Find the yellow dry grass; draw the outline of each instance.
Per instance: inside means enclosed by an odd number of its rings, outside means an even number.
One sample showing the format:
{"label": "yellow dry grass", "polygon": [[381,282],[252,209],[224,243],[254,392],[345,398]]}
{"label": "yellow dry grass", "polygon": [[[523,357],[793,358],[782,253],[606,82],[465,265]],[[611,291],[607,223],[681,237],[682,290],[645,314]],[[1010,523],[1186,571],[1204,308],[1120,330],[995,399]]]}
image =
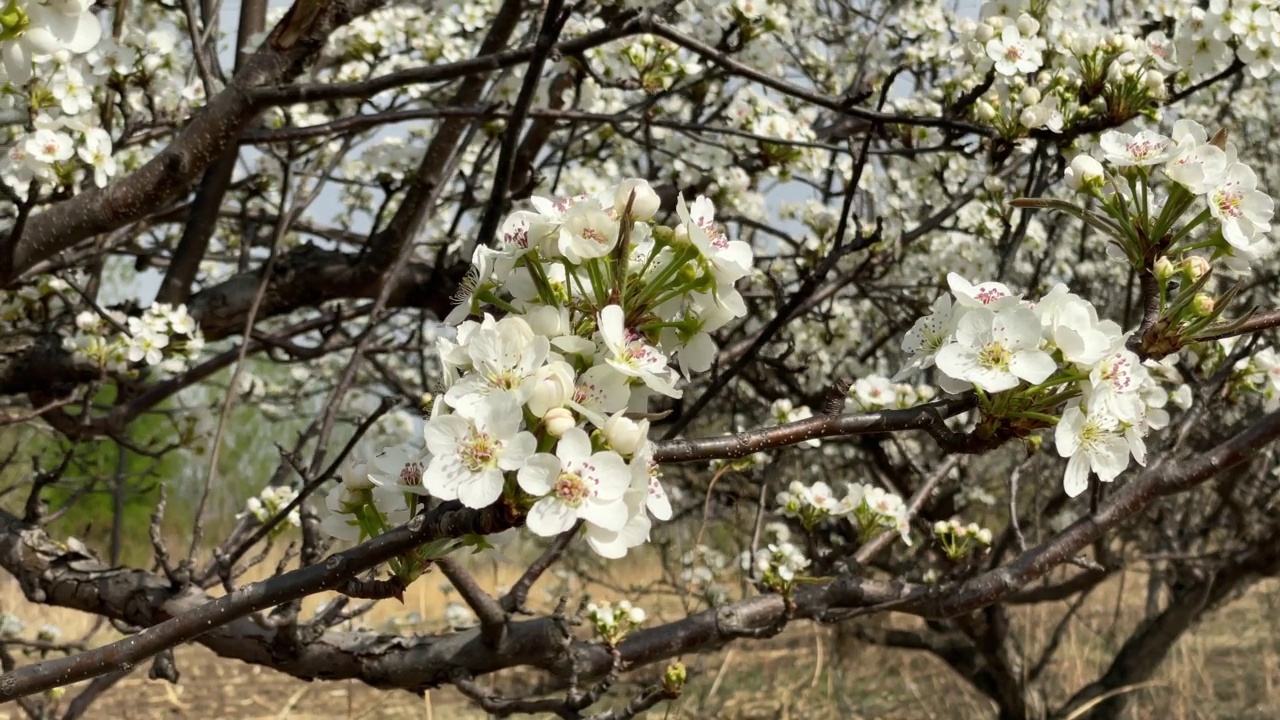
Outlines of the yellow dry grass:
{"label": "yellow dry grass", "polygon": [[[928,654],[880,649],[849,640],[832,628],[797,622],[778,638],[685,659],[691,674],[685,697],[651,716],[676,718],[777,719],[915,718],[982,719],[993,717],[993,706]],[[408,693],[377,691],[355,682],[305,683],[262,668],[219,659],[199,646],[186,646],[176,652],[182,680],[179,686],[146,679],[143,670],[124,680],[102,698],[88,717],[135,718],[416,718],[472,720],[486,717],[450,688],[432,691],[424,700]],[[1280,718],[1280,583],[1268,582],[1255,587],[1240,600],[1213,615],[1180,642],[1149,684],[1130,689],[1133,699],[1128,718],[1169,720]],[[1097,591],[1068,628],[1054,662],[1046,673],[1051,701],[1059,701],[1094,678],[1141,618],[1145,575],[1132,571]],[[410,613],[417,612],[424,622],[402,627],[404,632],[443,630],[442,610],[452,597],[441,589],[443,577],[434,572],[411,586],[404,603],[381,601],[362,623],[388,630]],[[659,576],[663,570],[652,559],[615,566],[614,576],[599,586],[548,574],[535,588],[530,600],[547,609],[555,593],[566,590],[574,602],[585,591],[600,599],[621,597],[611,586],[644,586]],[[92,627],[94,619],[78,612],[29,605],[10,578],[0,583],[0,611],[15,612],[30,625],[55,622],[69,639]],[[1044,646],[1066,603],[1014,609],[1015,624],[1021,644],[1035,652]],[[520,569],[474,558],[469,562],[477,579],[490,590],[514,581]],[[613,698],[624,700],[653,676],[653,671],[640,671],[614,691]],[[658,616],[678,616],[674,597],[641,599]],[[517,672],[510,676],[485,680],[514,688],[529,674]],[[890,621],[905,628],[919,623],[913,618],[893,616]],[[0,718],[22,716],[13,706],[0,706]],[[100,632],[94,642],[113,639]]]}

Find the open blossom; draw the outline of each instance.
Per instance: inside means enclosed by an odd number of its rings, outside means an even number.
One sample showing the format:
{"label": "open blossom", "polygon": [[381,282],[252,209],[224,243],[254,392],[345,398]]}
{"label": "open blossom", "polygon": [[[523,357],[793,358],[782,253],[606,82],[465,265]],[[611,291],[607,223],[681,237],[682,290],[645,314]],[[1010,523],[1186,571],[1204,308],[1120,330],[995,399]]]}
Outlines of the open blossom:
{"label": "open blossom", "polygon": [[1080,297],[1069,292],[1065,285],[1058,284],[1036,304],[1034,312],[1040,318],[1045,339],[1053,343],[1062,353],[1067,362],[1090,365],[1101,359],[1120,338],[1120,327],[1112,321],[1099,321],[1096,310],[1092,304]]}
{"label": "open blossom", "polygon": [[1117,131],[1110,131],[1103,133],[1099,140],[1099,146],[1103,152],[1106,160],[1119,167],[1140,166],[1148,166],[1162,163],[1171,158],[1177,149],[1172,140],[1160,134],[1145,130],[1133,135]]}
{"label": "open blossom", "polygon": [[753,255],[750,245],[740,240],[729,240],[714,222],[714,209],[710,199],[700,196],[688,207],[681,195],[677,201],[677,213],[682,222],[680,229],[685,232],[711,266],[712,272],[719,284],[729,286],[746,275],[752,267]]}
{"label": "open blossom", "polygon": [[1010,24],[1005,27],[999,37],[988,40],[984,48],[988,56],[995,64],[996,71],[1002,75],[1009,76],[1031,73],[1039,69],[1043,63],[1042,49],[1044,45],[1044,41],[1034,37],[1023,37],[1016,26]]}
{"label": "open blossom", "polygon": [[1224,238],[1235,248],[1246,249],[1255,243],[1255,238],[1270,231],[1270,223],[1274,210],[1274,203],[1271,197],[1257,190],[1257,179],[1255,173],[1247,166],[1241,163],[1232,163],[1225,171],[1221,182],[1207,192],[1207,198],[1211,215],[1220,221]]}
{"label": "open blossom", "polygon": [[601,310],[599,317],[599,329],[607,350],[606,363],[623,375],[639,379],[652,390],[674,398],[680,398],[682,393],[674,387],[676,377],[665,356],[636,333],[625,327],[622,308],[616,305],[610,305]]}
{"label": "open blossom", "polygon": [[491,505],[501,496],[504,486],[504,471],[517,471],[536,448],[536,440],[530,432],[520,430],[521,412],[513,399],[506,395],[494,395],[485,402],[450,415],[441,415],[428,420],[424,432],[427,448],[433,456],[426,474],[425,487],[431,495],[444,500],[457,499],[468,507],[481,508]]}
{"label": "open blossom", "polygon": [[565,433],[557,443],[555,455],[540,453],[530,456],[517,475],[520,487],[538,499],[530,510],[527,519],[528,528],[539,536],[554,536],[571,528],[577,520],[583,520],[608,531],[619,531],[630,518],[623,497],[630,485],[631,474],[621,456],[612,451],[592,452],[591,440],[583,429],[575,428]]}
{"label": "open blossom", "polygon": [[970,382],[988,392],[998,392],[1014,388],[1023,380],[1033,384],[1044,382],[1057,368],[1049,354],[1039,349],[1041,333],[1040,323],[1030,310],[1019,307],[994,312],[986,308],[972,310],[961,319],[956,327],[955,341],[942,348],[935,359],[938,368],[956,381]]}
{"label": "open blossom", "polygon": [[101,36],[101,25],[96,15],[91,12],[92,2],[88,0],[50,0],[43,2],[28,0],[14,0],[4,11],[6,15],[5,39],[0,40],[0,59],[7,81],[17,86],[24,85],[32,78],[32,64],[35,55],[49,55],[62,50],[83,54],[96,46]]}
{"label": "open blossom", "polygon": [[947,275],[948,284],[957,301],[957,305],[963,308],[972,308],[987,307],[993,310],[1017,305],[1020,299],[1004,283],[994,282],[985,282],[975,285],[956,273],[952,272]]}
{"label": "open blossom", "polygon": [[1064,479],[1064,489],[1069,497],[1076,497],[1086,489],[1090,472],[1096,473],[1101,481],[1110,482],[1128,467],[1130,450],[1116,419],[1103,413],[1092,412],[1087,415],[1078,405],[1067,408],[1055,429],[1055,442],[1060,456],[1069,458]]}
{"label": "open blossom", "polygon": [[942,295],[936,299],[932,307],[932,313],[916,320],[911,329],[905,334],[901,348],[910,355],[908,362],[898,374],[894,376],[893,381],[899,381],[920,370],[927,369],[933,365],[937,352],[950,341],[955,324],[960,314],[954,311],[950,295]]}
{"label": "open blossom", "polygon": [[445,401],[454,409],[472,408],[497,392],[511,394],[517,405],[525,403],[534,390],[535,374],[546,358],[550,348],[548,338],[536,334],[524,319],[518,316],[504,318],[495,322],[488,316],[482,327],[472,333],[466,347],[473,371],[465,375],[446,392]]}

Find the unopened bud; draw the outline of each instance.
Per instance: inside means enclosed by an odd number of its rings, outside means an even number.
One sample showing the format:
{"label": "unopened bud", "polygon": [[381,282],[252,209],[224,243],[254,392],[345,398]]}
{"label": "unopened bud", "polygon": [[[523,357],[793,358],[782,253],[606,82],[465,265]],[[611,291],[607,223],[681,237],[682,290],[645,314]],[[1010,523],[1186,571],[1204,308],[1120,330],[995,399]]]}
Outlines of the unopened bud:
{"label": "unopened bud", "polygon": [[1071,190],[1082,191],[1092,187],[1100,187],[1104,181],[1104,169],[1100,162],[1088,155],[1081,154],[1074,158],[1064,175],[1064,181]]}
{"label": "unopened bud", "polygon": [[653,218],[659,210],[661,203],[660,198],[647,181],[640,179],[629,179],[619,185],[615,194],[614,203],[614,209],[620,215],[630,205],[630,216],[639,221],[647,221]]}
{"label": "unopened bud", "polygon": [[546,429],[549,434],[554,437],[559,437],[577,425],[577,421],[573,414],[569,409],[562,407],[557,407],[547,411],[543,418],[543,422]]}
{"label": "unopened bud", "polygon": [[1209,261],[1203,257],[1199,256],[1190,256],[1183,259],[1182,264],[1182,272],[1193,282],[1198,280],[1210,271],[1211,267]]}
{"label": "unopened bud", "polygon": [[1035,36],[1038,32],[1040,28],[1040,23],[1033,17],[1026,13],[1022,13],[1017,19],[1015,25],[1021,35],[1028,37]]}
{"label": "unopened bud", "polygon": [[632,457],[647,435],[648,422],[643,420],[638,422],[625,416],[624,412],[620,411],[608,418],[602,429],[606,440],[611,448],[625,457]]}
{"label": "unopened bud", "polygon": [[1155,261],[1154,270],[1155,276],[1162,282],[1166,281],[1172,277],[1178,270],[1167,256],[1162,256]]}
{"label": "unopened bud", "polygon": [[665,668],[662,683],[665,690],[670,693],[676,694],[680,694],[687,679],[687,671],[685,666],[682,662],[674,661]]}
{"label": "unopened bud", "polygon": [[1163,74],[1156,70],[1152,69],[1148,69],[1143,76],[1143,82],[1149,92],[1154,93],[1161,93],[1165,88],[1165,78]]}
{"label": "unopened bud", "polygon": [[981,43],[985,43],[994,37],[995,33],[994,29],[989,23],[983,23],[978,25],[974,32],[974,39]]}
{"label": "unopened bud", "polygon": [[1036,87],[1030,86],[1021,91],[1019,98],[1023,105],[1034,105],[1039,103],[1043,97],[1040,92]]}
{"label": "unopened bud", "polygon": [[1212,314],[1215,308],[1215,301],[1213,297],[1204,293],[1197,293],[1192,300],[1191,306],[1192,312],[1201,317],[1206,317]]}
{"label": "unopened bud", "polygon": [[976,103],[975,112],[979,120],[986,122],[993,121],[997,116],[997,112],[994,107],[988,101],[980,101]]}

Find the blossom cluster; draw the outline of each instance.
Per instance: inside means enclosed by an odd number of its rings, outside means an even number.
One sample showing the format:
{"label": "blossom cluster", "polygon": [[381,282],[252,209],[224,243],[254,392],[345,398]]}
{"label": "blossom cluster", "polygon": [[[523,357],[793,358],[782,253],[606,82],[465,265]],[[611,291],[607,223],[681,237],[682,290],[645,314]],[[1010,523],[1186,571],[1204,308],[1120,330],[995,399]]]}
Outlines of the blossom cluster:
{"label": "blossom cluster", "polygon": [[608,602],[598,603],[589,603],[586,608],[587,619],[591,622],[597,634],[605,644],[612,646],[617,644],[629,633],[642,626],[648,617],[642,608],[632,605],[628,600],[622,600],[614,604]]}
{"label": "blossom cluster", "polygon": [[971,553],[979,546],[988,546],[992,543],[993,535],[990,529],[981,527],[976,523],[970,523],[966,524],[954,518],[947,521],[938,521],[934,526],[933,531],[948,558],[952,560],[962,559]]}
{"label": "blossom cluster", "polygon": [[[297,498],[297,490],[289,486],[279,485],[265,487],[257,496],[251,497],[246,501],[245,510],[236,517],[239,519],[252,517],[260,523],[267,523]],[[277,524],[274,530],[277,534],[287,527],[301,527],[301,518],[299,509],[295,507],[286,516],[283,523]]]}
{"label": "blossom cluster", "polygon": [[109,372],[122,373],[141,367],[154,367],[166,373],[178,373],[199,357],[204,347],[203,335],[185,306],[155,303],[134,316],[117,309],[79,310],[85,303],[69,282],[54,275],[41,275],[8,291],[0,292],[0,321],[11,327],[34,326],[50,323],[58,326],[62,334],[62,347],[75,356]]}
{"label": "blossom cluster", "polygon": [[1166,95],[1167,74],[1174,69],[1167,59],[1172,52],[1169,40],[1158,30],[1141,39],[1125,31],[1107,31],[1077,24],[1082,18],[1068,18],[1058,3],[991,0],[983,4],[980,20],[962,20],[959,42],[950,50],[950,58],[972,72],[961,73],[950,90],[953,101],[976,90],[981,93],[969,110],[975,119],[995,128],[1008,138],[1019,138],[1041,129],[1056,133],[1082,119],[1101,115],[1119,123],[1151,107]]}
{"label": "blossom cluster", "polygon": [[[434,403],[424,430],[425,452],[404,451],[386,470],[393,475],[413,477],[410,491],[480,509],[502,500],[526,512],[526,525],[533,534],[550,537],[582,525],[589,545],[602,556],[616,558],[648,539],[652,519],[670,519],[671,507],[652,456],[645,411],[651,394],[680,397],[679,378],[709,369],[717,349],[710,334],[747,310],[734,284],[749,273],[753,253],[746,243],[730,239],[714,220],[714,208],[707,198],[677,202],[678,225],[670,228],[653,223],[660,199],[644,180],[628,180],[605,192],[555,201],[534,197],[533,209],[514,212],[502,224],[497,248],[478,246],[456,310],[445,321],[457,331],[436,341],[447,390]],[[363,497],[338,487],[327,503],[333,514],[350,518],[330,523],[372,529],[358,519],[361,512],[385,513],[388,507],[374,504],[374,480]]]}
{"label": "blossom cluster", "polygon": [[[1171,233],[1163,255],[1185,262],[1198,257],[1205,264],[1219,259],[1233,271],[1246,272],[1252,262],[1271,254],[1273,247],[1268,237],[1275,206],[1271,197],[1258,189],[1258,175],[1238,158],[1237,148],[1222,135],[1210,139],[1205,128],[1191,119],[1180,119],[1174,125],[1171,137],[1147,130],[1132,134],[1112,130],[1101,135],[1098,145],[1103,161],[1086,154],[1075,156],[1065,176],[1070,188],[1098,197],[1109,215],[1130,217],[1159,240]],[[1140,260],[1134,255],[1142,250],[1132,225],[1115,224],[1117,238],[1132,263]],[[1153,193],[1151,171],[1158,169],[1172,183],[1167,198]],[[1194,209],[1198,214],[1180,227],[1174,226],[1184,213]],[[1192,233],[1207,223],[1212,231],[1203,240]],[[1111,181],[1102,163],[1109,165],[1122,180]],[[1206,260],[1200,252],[1211,251]]]}
{"label": "blossom cluster", "polygon": [[838,496],[827,483],[820,481],[807,485],[797,480],[790,483],[787,490],[778,493],[774,501],[784,516],[797,519],[808,532],[824,522],[837,519],[848,519],[858,530],[861,540],[865,542],[881,532],[891,529],[899,533],[905,543],[911,545],[909,514],[901,497],[880,487],[862,483],[845,483],[845,494]]}
{"label": "blossom cluster", "polygon": [[165,372],[176,373],[198,358],[204,347],[204,340],[196,323],[184,305],[173,306],[165,303],[154,303],[137,316],[129,316],[117,310],[106,310],[101,313],[89,309],[76,314],[74,330],[62,340],[63,348],[74,355],[84,358],[111,372],[125,372],[135,365],[156,366]]}
{"label": "blossom cluster", "polygon": [[812,564],[800,548],[791,543],[779,540],[755,551],[754,555],[745,550],[740,558],[740,567],[765,586],[785,595],[790,593],[798,580],[803,579],[801,573]]}
{"label": "blossom cluster", "polygon": [[[953,273],[947,277],[953,294],[941,296],[934,304],[933,313],[918,320],[903,340],[903,349],[912,355],[903,375],[935,365],[940,386],[949,393],[977,389],[988,413],[1014,419],[1042,420],[1054,426],[1058,452],[1069,460],[1064,483],[1068,494],[1075,497],[1085,489],[1091,470],[1103,481],[1111,481],[1128,467],[1130,455],[1141,464],[1146,463],[1143,437],[1151,427],[1167,424],[1167,414],[1159,408],[1168,395],[1152,378],[1137,355],[1125,347],[1126,338],[1117,323],[1100,318],[1093,305],[1059,284],[1037,302],[1026,301],[1000,282],[971,283]],[[1059,420],[1051,414],[1067,400],[1072,401]]]}

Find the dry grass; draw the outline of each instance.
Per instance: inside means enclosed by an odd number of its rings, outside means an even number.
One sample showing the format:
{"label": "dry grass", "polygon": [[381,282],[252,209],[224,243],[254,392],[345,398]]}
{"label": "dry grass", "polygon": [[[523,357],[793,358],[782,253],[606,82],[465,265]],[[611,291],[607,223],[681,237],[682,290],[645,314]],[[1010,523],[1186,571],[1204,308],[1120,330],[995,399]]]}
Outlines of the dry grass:
{"label": "dry grass", "polygon": [[[746,719],[943,718],[950,720],[991,718],[994,707],[927,654],[880,649],[844,639],[833,629],[798,622],[779,637],[685,660],[692,677],[684,697],[653,717]],[[304,683],[266,669],[221,660],[202,648],[188,645],[176,653],[182,681],[179,687],[145,679],[141,672],[121,682],[94,706],[90,717],[135,718],[419,718],[471,720],[486,717],[450,688],[435,690],[425,700],[403,692],[379,692],[356,682]],[[1129,717],[1136,719],[1280,718],[1280,582],[1256,586],[1245,597],[1212,616],[1180,642],[1149,685],[1135,689]],[[1053,665],[1046,673],[1051,701],[1059,701],[1095,677],[1105,662],[1139,621],[1145,577],[1132,572],[1097,591],[1069,627]],[[393,600],[379,603],[364,624],[389,630],[414,611],[425,620],[404,630],[442,630],[441,610],[451,598],[441,590],[441,576],[432,574],[413,585],[403,606]],[[0,611],[15,612],[31,626],[52,621],[72,639],[92,627],[92,618],[70,611],[28,605],[11,578],[0,587]],[[1015,610],[1015,623],[1023,646],[1039,651],[1066,605],[1061,604]],[[599,586],[582,587],[571,578],[548,576],[530,598],[544,605],[559,591],[579,596],[584,590],[602,598],[617,596]],[[472,564],[478,579],[490,588],[514,581],[517,569],[489,563]],[[619,571],[625,584],[645,584],[662,571],[655,563],[634,563]],[[671,602],[653,603],[659,615],[676,613]],[[0,718],[21,716],[12,706],[0,706]],[[614,694],[623,700],[637,685],[623,685]],[[891,621],[910,628],[916,620],[894,615]],[[652,673],[638,672],[636,684],[652,678]],[[521,681],[518,675],[500,680],[504,685]],[[100,632],[95,643],[112,639]]]}

